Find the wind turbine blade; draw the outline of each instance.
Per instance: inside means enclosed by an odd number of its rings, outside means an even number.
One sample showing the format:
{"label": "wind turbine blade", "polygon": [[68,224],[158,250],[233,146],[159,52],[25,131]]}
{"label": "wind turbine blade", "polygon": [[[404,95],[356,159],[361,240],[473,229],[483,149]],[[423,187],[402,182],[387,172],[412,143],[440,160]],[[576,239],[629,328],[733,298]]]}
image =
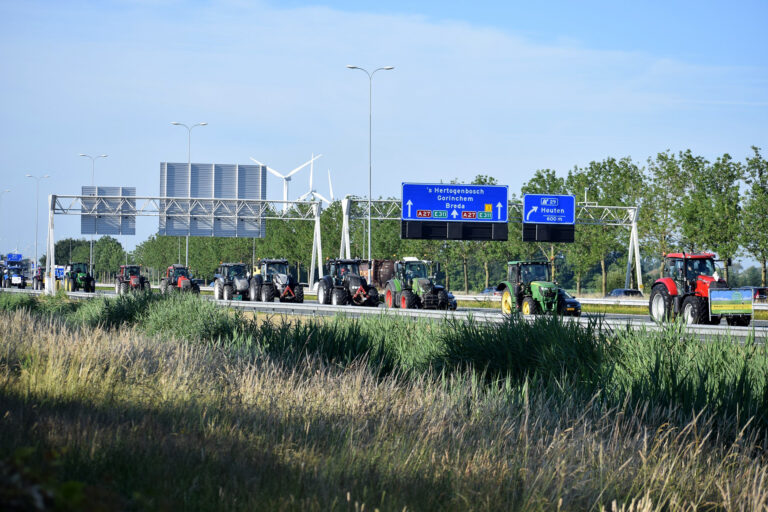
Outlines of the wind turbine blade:
{"label": "wind turbine blade", "polygon": [[309,190],[312,191],[313,189],[313,169],[314,165],[313,163],[315,159],[313,155],[312,161],[311,159],[310,171]]}
{"label": "wind turbine blade", "polygon": [[307,197],[311,195],[313,193],[310,191],[306,193],[298,198],[297,201],[304,201]]}
{"label": "wind turbine blade", "polygon": [[288,177],[294,174],[308,165],[309,165],[315,160],[322,156],[320,153],[319,155],[313,156],[311,159],[300,166],[289,172],[286,176],[287,177]]}
{"label": "wind turbine blade", "polygon": [[287,177],[280,174],[280,173],[268,166],[267,166],[259,161],[252,157],[249,157],[250,159],[256,163],[256,164],[261,165],[266,167],[267,171],[278,177],[283,179]]}
{"label": "wind turbine blade", "polygon": [[323,196],[321,194],[314,192],[313,195],[314,197],[318,198],[326,203],[330,204],[331,202]]}
{"label": "wind turbine blade", "polygon": [[253,157],[249,157],[252,161],[259,165],[264,165],[264,164],[257,160]]}
{"label": "wind turbine blade", "polygon": [[332,185],[330,168],[328,171],[328,178],[330,197],[331,201],[329,202],[333,202],[334,200],[334,195]]}

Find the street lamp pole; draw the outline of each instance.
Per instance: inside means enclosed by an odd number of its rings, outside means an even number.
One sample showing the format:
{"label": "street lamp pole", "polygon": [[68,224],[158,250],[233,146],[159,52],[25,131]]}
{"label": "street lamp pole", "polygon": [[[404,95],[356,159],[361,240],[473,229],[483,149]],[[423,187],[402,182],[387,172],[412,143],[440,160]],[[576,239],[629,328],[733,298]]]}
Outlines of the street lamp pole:
{"label": "street lamp pole", "polygon": [[372,79],[376,72],[383,70],[393,70],[394,66],[388,66],[377,68],[372,73],[361,67],[352,65],[347,65],[347,69],[355,69],[363,71],[369,77],[369,182],[368,205],[368,217],[367,221],[368,241],[367,239],[368,249],[369,281],[373,278],[372,274],[371,231],[371,206],[372,184]]}
{"label": "street lamp pole", "polygon": [[[172,125],[181,126],[185,127],[188,131],[188,169],[189,173],[188,186],[188,197],[191,197],[191,131],[194,127],[201,126],[205,126],[209,123],[205,122],[201,122],[191,126],[182,123],[176,122],[171,122]],[[189,233],[186,237],[185,260],[185,266],[188,266]]]}
{"label": "street lamp pole", "polygon": [[[94,156],[82,153],[78,156],[85,157],[91,159],[92,163],[92,177],[91,186],[95,188],[95,160],[99,158],[105,158],[109,156],[105,154]],[[93,233],[90,238],[89,268],[90,274],[93,275]],[[95,191],[93,195],[96,195]]]}
{"label": "street lamp pole", "polygon": [[30,174],[26,174],[26,177],[36,179],[36,193],[35,226],[35,269],[37,269],[38,264],[38,225],[39,203],[39,184],[41,179],[51,178],[48,174],[41,176],[34,176]]}
{"label": "street lamp pole", "polygon": [[[10,193],[10,189],[6,189],[1,191],[0,192],[0,218],[2,218],[2,211],[1,207],[2,201],[2,196],[6,193]],[[2,228],[3,222],[0,222],[0,231]],[[2,240],[2,238],[0,235],[0,240]]]}

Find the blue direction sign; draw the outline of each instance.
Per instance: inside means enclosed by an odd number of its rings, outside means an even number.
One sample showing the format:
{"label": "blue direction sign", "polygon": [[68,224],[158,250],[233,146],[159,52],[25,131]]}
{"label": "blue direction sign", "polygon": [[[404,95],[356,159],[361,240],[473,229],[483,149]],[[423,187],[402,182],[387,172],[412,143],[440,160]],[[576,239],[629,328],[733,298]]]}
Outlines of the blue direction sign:
{"label": "blue direction sign", "polygon": [[575,196],[563,195],[533,194],[528,194],[523,197],[523,223],[550,224],[575,224]]}
{"label": "blue direction sign", "polygon": [[7,261],[10,262],[21,262],[22,260],[22,254],[16,253],[9,253],[7,256]]}
{"label": "blue direction sign", "polygon": [[463,184],[440,184],[402,183],[402,220],[474,222],[501,222],[506,223],[508,218],[508,186],[473,185]]}

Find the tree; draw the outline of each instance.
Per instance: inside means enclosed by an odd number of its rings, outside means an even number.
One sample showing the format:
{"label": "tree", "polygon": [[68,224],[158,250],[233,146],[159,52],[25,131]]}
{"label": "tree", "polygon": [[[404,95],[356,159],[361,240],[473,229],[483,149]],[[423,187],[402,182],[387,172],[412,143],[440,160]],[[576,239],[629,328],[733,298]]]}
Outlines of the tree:
{"label": "tree", "polygon": [[125,253],[121,244],[114,238],[110,236],[103,236],[94,243],[94,272],[97,274],[104,273],[110,275],[114,275],[117,271],[120,265],[124,263]]}
{"label": "tree", "polygon": [[768,163],[760,153],[760,148],[753,146],[754,157],[747,159],[746,170],[746,181],[749,186],[749,191],[743,205],[741,230],[742,234],[741,241],[746,251],[757,259],[761,266],[761,286],[767,286],[766,265],[768,258]]}

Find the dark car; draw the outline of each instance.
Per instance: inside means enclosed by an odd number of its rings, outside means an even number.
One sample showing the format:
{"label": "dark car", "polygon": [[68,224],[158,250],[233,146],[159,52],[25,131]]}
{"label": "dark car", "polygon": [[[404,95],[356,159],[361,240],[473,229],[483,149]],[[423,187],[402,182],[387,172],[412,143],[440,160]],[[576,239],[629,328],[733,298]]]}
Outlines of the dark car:
{"label": "dark car", "polygon": [[642,291],[635,289],[629,289],[623,288],[625,289],[615,289],[610,292],[606,297],[615,298],[642,298],[643,296]]}
{"label": "dark car", "polygon": [[581,304],[575,297],[571,296],[568,292],[563,289],[560,289],[559,292],[562,299],[562,308],[559,313],[565,316],[570,316],[581,317]]}
{"label": "dark car", "polygon": [[503,292],[499,290],[496,289],[496,287],[490,287],[483,289],[480,293],[480,295],[499,296],[501,296]]}

